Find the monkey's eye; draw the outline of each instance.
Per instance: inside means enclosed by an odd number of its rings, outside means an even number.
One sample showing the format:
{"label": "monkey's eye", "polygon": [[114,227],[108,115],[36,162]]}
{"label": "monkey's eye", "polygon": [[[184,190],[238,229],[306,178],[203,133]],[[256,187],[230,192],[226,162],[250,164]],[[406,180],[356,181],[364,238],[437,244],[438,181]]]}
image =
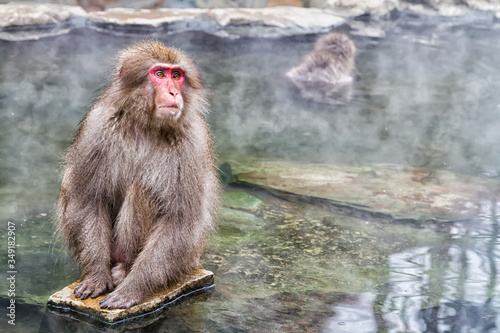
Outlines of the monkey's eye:
{"label": "monkey's eye", "polygon": [[160,70],[157,70],[155,73],[156,76],[160,78],[164,78],[165,76],[164,72]]}
{"label": "monkey's eye", "polygon": [[179,79],[181,77],[181,73],[178,71],[174,71],[172,74],[172,78],[177,79]]}

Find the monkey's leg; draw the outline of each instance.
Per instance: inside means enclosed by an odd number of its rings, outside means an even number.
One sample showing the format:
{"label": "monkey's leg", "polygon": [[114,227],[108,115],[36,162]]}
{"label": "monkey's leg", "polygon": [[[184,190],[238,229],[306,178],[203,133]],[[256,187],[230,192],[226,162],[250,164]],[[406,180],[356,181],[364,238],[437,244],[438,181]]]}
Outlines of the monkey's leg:
{"label": "monkey's leg", "polygon": [[197,251],[200,242],[198,238],[200,237],[192,226],[182,228],[182,233],[179,225],[172,226],[172,221],[159,220],[151,232],[146,244],[137,257],[129,273],[120,285],[111,294],[107,296],[100,302],[101,308],[128,308],[143,301],[144,297],[148,294],[153,291],[167,286],[169,282],[175,281],[182,275],[187,273],[198,266]]}
{"label": "monkey's leg", "polygon": [[73,204],[70,203],[66,209],[63,218],[63,230],[68,236],[68,241],[75,251],[80,268],[82,280],[74,290],[75,296],[85,299],[90,295],[93,299],[108,290],[113,290],[113,287],[110,268],[111,262],[111,245],[112,237],[110,216],[108,210],[98,203],[85,205]]}
{"label": "monkey's leg", "polygon": [[115,264],[111,270],[112,277],[113,281],[113,284],[115,288],[124,280],[128,272],[127,265],[127,264],[123,262],[119,262]]}
{"label": "monkey's leg", "polygon": [[132,185],[127,192],[125,199],[118,214],[114,228],[114,240],[113,259],[114,265],[112,272],[114,286],[117,287],[125,278],[129,271],[132,264],[141,250],[142,244],[144,244],[150,231],[151,219],[151,209],[147,203],[149,199],[138,186]]}

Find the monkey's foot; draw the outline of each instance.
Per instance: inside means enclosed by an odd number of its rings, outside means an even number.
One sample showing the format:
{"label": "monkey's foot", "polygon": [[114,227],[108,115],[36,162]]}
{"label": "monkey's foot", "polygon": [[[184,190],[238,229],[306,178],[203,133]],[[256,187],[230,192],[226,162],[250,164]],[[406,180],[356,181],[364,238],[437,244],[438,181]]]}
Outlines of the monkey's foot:
{"label": "monkey's foot", "polygon": [[91,298],[95,298],[102,294],[108,290],[112,290],[114,289],[112,281],[97,281],[93,279],[89,278],[82,281],[78,285],[74,290],[75,296],[80,298],[85,299],[91,296]]}
{"label": "monkey's foot", "polygon": [[144,299],[144,295],[132,295],[132,293],[116,290],[108,295],[99,302],[102,309],[125,309],[129,308],[134,305],[139,304]]}
{"label": "monkey's foot", "polygon": [[114,287],[117,287],[125,278],[127,274],[126,266],[125,263],[119,262],[121,263],[116,264],[111,270],[111,271]]}

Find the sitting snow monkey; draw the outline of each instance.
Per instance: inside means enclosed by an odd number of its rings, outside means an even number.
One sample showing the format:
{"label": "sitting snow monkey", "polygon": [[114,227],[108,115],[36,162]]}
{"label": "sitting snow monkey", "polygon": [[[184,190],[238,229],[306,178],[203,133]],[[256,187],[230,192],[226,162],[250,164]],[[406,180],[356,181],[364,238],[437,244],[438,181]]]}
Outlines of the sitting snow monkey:
{"label": "sitting snow monkey", "polygon": [[112,292],[100,301],[101,308],[128,308],[143,301],[146,296],[168,286],[199,266],[199,261],[207,235],[213,228],[220,187],[214,158],[212,138],[205,117],[207,111],[206,90],[202,84],[200,72],[194,62],[180,51],[156,41],[143,41],[119,52],[115,69],[104,92],[83,119],[65,158],[65,170],[56,209],[60,229],[80,266],[81,280],[73,293],[81,299],[94,298],[106,292]]}
{"label": "sitting snow monkey", "polygon": [[350,98],[354,80],[353,73],[355,65],[355,59],[356,49],[352,40],[344,34],[339,32],[332,32],[321,37],[317,40],[313,51],[305,56],[301,64],[291,69],[286,75],[304,98],[311,99],[317,102],[333,104],[347,102]]}

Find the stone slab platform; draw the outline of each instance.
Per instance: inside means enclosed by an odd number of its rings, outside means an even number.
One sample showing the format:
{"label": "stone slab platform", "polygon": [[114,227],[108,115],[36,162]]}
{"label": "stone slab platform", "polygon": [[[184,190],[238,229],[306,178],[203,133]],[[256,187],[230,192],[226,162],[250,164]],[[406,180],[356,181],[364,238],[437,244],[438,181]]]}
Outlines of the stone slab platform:
{"label": "stone slab platform", "polygon": [[214,284],[214,274],[210,271],[202,269],[198,269],[189,274],[182,280],[173,286],[158,292],[150,296],[144,302],[127,309],[117,309],[109,310],[100,308],[99,303],[107,294],[102,295],[94,299],[90,298],[82,300],[74,296],[73,290],[77,285],[77,281],[50,296],[48,303],[49,307],[62,312],[73,312],[73,314],[91,317],[91,319],[100,321],[106,323],[113,324],[126,319],[131,319],[135,317],[145,315],[161,308],[183,297],[202,290],[212,287]]}

